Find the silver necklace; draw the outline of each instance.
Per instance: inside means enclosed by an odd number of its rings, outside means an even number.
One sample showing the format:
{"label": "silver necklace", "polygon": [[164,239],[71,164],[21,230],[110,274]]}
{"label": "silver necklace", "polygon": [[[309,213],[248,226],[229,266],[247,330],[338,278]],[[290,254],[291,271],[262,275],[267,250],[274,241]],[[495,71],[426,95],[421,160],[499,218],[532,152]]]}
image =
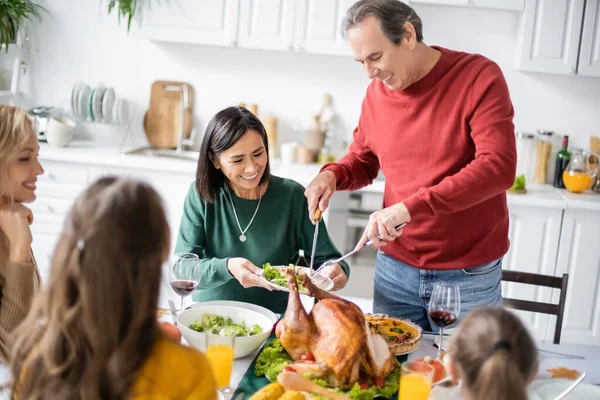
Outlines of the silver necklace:
{"label": "silver necklace", "polygon": [[227,193],[229,197],[233,210],[236,221],[236,222],[241,233],[240,237],[239,235],[239,240],[242,242],[246,242],[247,238],[245,234],[249,228],[253,221],[259,209],[262,197],[262,193],[259,197],[259,199],[257,207],[250,221],[246,227],[246,228],[242,230],[236,211],[231,195],[229,191],[229,187],[227,187]]}

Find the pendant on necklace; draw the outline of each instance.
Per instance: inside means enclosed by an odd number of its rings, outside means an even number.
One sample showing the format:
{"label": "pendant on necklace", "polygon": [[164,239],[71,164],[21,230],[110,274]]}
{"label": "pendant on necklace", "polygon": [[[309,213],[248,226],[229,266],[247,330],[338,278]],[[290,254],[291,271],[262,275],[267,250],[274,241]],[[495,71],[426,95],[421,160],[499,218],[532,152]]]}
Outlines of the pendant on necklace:
{"label": "pendant on necklace", "polygon": [[247,238],[245,235],[246,234],[242,234],[239,236],[239,240],[242,242],[246,242]]}

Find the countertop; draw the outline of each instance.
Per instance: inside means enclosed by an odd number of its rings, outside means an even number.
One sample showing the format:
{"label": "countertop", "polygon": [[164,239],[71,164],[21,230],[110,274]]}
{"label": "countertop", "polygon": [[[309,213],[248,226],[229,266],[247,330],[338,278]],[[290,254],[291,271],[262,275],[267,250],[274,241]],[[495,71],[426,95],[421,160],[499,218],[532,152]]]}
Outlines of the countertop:
{"label": "countertop", "polygon": [[[55,148],[41,142],[40,156],[41,160],[57,161],[140,169],[188,174],[193,179],[197,165],[196,161],[191,160],[163,157],[154,157],[143,155],[122,154],[117,147],[95,145],[90,142],[81,142],[74,141],[66,148]],[[600,211],[600,194],[590,191],[580,194],[571,193],[564,189],[557,189],[550,185],[531,185],[527,187],[528,192],[524,194],[507,194],[508,205],[522,205],[539,207],[564,209],[568,208]],[[322,165],[317,164],[286,164],[278,160],[271,160],[271,172],[275,175],[296,180],[306,187],[318,173]],[[372,184],[359,191],[381,194],[385,191],[385,180],[376,179]]]}

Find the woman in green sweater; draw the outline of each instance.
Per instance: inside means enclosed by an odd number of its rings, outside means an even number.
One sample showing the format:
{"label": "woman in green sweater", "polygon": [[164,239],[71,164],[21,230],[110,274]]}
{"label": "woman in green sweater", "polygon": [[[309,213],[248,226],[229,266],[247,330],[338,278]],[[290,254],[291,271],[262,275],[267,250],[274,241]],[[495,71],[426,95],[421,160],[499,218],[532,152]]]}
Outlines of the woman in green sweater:
{"label": "woman in green sweater", "polygon": [[[266,307],[277,313],[283,313],[287,305],[288,292],[274,291],[261,278],[263,264],[286,265],[296,261],[300,249],[311,250],[314,228],[310,219],[303,186],[294,181],[270,175],[267,138],[264,127],[258,118],[243,107],[229,107],[216,114],[209,123],[201,145],[196,180],[191,186],[186,198],[175,252],[188,252],[198,254],[203,265],[199,288],[193,295],[194,301],[229,300],[248,302]],[[326,261],[341,256],[327,234],[325,225],[321,222],[314,263],[315,268]],[[345,286],[349,272],[348,264],[340,263],[323,270],[334,281],[334,291]]]}

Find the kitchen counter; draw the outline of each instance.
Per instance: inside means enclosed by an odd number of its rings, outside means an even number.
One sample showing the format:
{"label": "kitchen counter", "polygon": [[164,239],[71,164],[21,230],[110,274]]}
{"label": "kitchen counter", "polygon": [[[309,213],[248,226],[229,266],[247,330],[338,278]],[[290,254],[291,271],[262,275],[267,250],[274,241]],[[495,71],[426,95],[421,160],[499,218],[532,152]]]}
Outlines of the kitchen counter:
{"label": "kitchen counter", "polygon": [[[45,160],[89,164],[97,164],[114,167],[145,169],[156,171],[173,172],[187,174],[193,179],[196,171],[197,161],[165,157],[155,157],[143,155],[122,154],[117,147],[98,146],[91,142],[73,141],[67,148],[55,148],[43,143],[41,145],[40,155],[41,161]],[[600,194],[590,191],[580,194],[571,193],[564,189],[557,189],[550,185],[528,185],[527,194],[507,194],[508,205],[526,205],[546,208],[600,210]],[[275,175],[296,180],[306,187],[318,173],[322,166],[318,164],[285,164],[277,160],[271,160],[271,171]],[[385,186],[385,180],[376,179],[372,184],[359,191],[364,192],[383,194]]]}

